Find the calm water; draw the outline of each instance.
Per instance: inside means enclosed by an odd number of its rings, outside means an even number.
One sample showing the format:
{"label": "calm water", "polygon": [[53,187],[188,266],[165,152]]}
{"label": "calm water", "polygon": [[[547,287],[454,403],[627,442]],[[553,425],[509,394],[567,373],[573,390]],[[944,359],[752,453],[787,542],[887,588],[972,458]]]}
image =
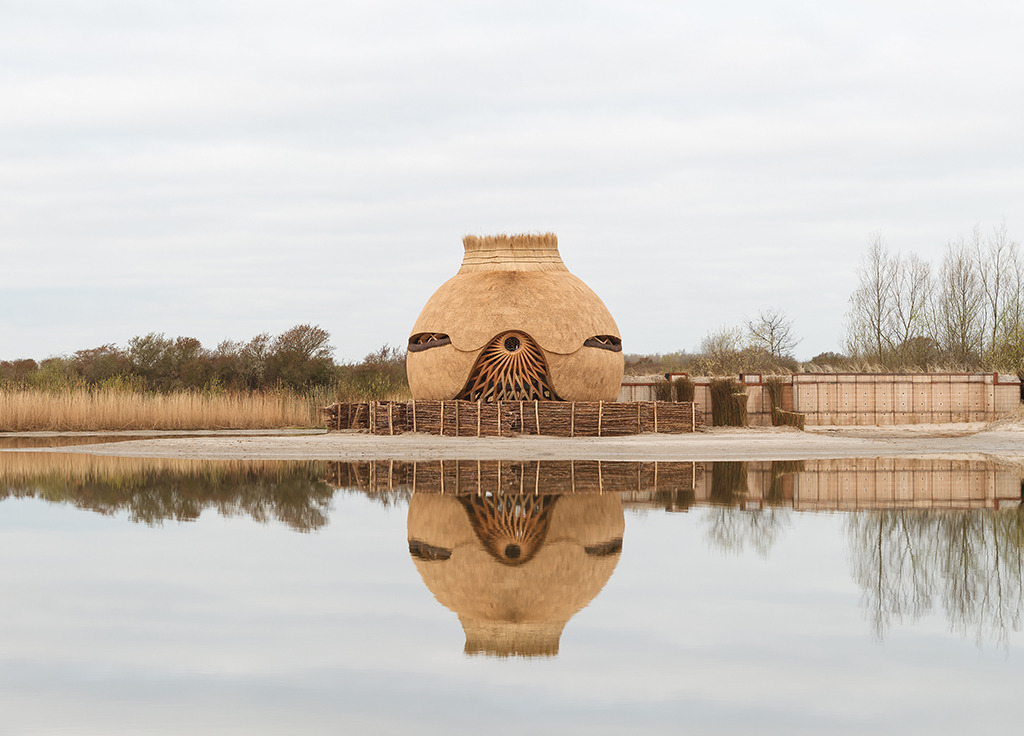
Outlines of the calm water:
{"label": "calm water", "polygon": [[801,463],[258,463],[104,458],[54,453],[0,453],[0,733],[138,734],[179,733],[503,733],[621,733],[627,729],[669,733],[995,733],[1017,723],[1024,667],[1022,639],[1024,536],[1020,473],[978,462],[905,460],[808,461]]}

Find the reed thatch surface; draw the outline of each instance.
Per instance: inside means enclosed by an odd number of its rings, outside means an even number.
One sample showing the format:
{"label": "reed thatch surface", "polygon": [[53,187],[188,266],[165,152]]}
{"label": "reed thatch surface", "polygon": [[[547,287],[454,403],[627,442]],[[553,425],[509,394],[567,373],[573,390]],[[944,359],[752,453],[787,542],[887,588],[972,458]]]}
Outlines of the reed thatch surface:
{"label": "reed thatch surface", "polygon": [[[614,400],[618,392],[624,365],[623,352],[583,346],[586,340],[603,335],[622,339],[617,326],[601,299],[565,267],[557,250],[557,238],[551,233],[540,235],[467,236],[464,240],[465,254],[461,269],[431,296],[415,323],[411,336],[427,333],[447,335],[451,343],[407,354],[407,374],[414,399],[452,399],[461,392],[481,351],[497,336],[506,332],[521,332],[530,336],[543,351],[551,373],[550,382],[559,397],[569,400]],[[560,356],[573,356],[573,361],[557,360]]]}

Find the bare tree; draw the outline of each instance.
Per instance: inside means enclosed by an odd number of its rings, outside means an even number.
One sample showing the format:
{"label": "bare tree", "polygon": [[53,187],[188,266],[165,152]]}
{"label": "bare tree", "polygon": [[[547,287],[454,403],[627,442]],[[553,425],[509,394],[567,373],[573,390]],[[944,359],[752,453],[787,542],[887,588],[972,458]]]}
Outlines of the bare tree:
{"label": "bare tree", "polygon": [[736,327],[722,327],[707,334],[702,340],[699,347],[700,357],[697,362],[698,368],[701,372],[707,375],[726,375],[743,371],[745,363],[743,353],[743,331]]}
{"label": "bare tree", "polygon": [[978,225],[968,235],[949,242],[940,267],[935,269],[917,255],[889,255],[879,235],[873,236],[858,268],[858,285],[851,297],[846,326],[846,352],[855,358],[865,358],[894,369],[912,365],[920,367],[942,360],[970,369],[1014,370],[1024,377],[1024,264],[1018,244],[1010,239],[1004,222],[986,238]]}
{"label": "bare tree", "polygon": [[923,368],[929,357],[921,347],[928,345],[928,311],[932,287],[930,265],[914,253],[907,256],[897,256],[893,261],[892,324],[893,341],[896,346],[896,358],[903,364],[917,364]]}
{"label": "bare tree", "polygon": [[783,310],[774,307],[759,312],[758,317],[745,323],[748,341],[750,345],[765,352],[774,357],[792,357],[792,352],[801,341],[795,337],[793,329],[793,321],[789,319]]}
{"label": "bare tree", "polygon": [[895,277],[894,260],[885,247],[880,234],[874,234],[858,270],[859,285],[851,297],[851,309],[848,315],[848,351],[855,355],[860,355],[881,361],[893,344],[892,334],[893,296]]}
{"label": "bare tree", "polygon": [[1020,304],[1019,284],[1021,268],[1018,245],[1009,239],[1005,221],[998,227],[994,228],[992,236],[982,243],[979,225],[975,227],[971,238],[977,257],[980,288],[984,296],[987,332],[984,347],[986,356],[992,363],[999,351],[1001,337],[1005,334],[1008,320],[1019,322]]}
{"label": "bare tree", "polygon": [[933,307],[934,331],[939,343],[950,359],[963,366],[975,365],[980,361],[986,331],[984,301],[984,295],[974,254],[976,250],[961,236],[958,240],[948,244],[943,260],[934,294]]}
{"label": "bare tree", "polygon": [[1014,371],[1024,379],[1024,263],[1020,257],[1018,243],[1011,242],[1011,256],[1006,273],[1007,293],[994,361],[997,366]]}

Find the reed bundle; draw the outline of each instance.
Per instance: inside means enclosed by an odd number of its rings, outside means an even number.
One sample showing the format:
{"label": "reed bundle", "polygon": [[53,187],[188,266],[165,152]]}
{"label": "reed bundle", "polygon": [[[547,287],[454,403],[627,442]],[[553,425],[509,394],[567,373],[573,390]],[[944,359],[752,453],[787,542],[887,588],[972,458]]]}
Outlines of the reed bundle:
{"label": "reed bundle", "polygon": [[732,378],[711,380],[709,387],[711,396],[712,420],[713,426],[747,426],[747,396],[744,386]]}
{"label": "reed bundle", "polygon": [[781,378],[773,377],[765,380],[764,384],[771,403],[771,417],[773,426],[791,426],[803,430],[805,426],[805,414],[784,410],[783,405],[784,382]]}
{"label": "reed bundle", "polygon": [[666,379],[660,379],[655,381],[652,388],[654,397],[658,401],[673,401],[673,385]]}
{"label": "reed bundle", "polygon": [[695,397],[695,385],[692,380],[685,376],[676,378],[673,382],[675,393],[675,400],[681,402],[693,402]]}

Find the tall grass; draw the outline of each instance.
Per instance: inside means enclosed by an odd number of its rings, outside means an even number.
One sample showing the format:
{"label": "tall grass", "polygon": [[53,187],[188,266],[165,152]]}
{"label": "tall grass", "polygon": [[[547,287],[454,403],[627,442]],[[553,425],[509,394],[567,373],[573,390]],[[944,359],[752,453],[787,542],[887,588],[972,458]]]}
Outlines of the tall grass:
{"label": "tall grass", "polygon": [[0,431],[187,430],[230,429],[270,429],[296,427],[315,427],[321,425],[319,397],[298,395],[290,392],[254,393],[215,393],[184,391],[166,394],[142,393],[106,388],[68,388],[53,392],[21,388],[0,390]]}

